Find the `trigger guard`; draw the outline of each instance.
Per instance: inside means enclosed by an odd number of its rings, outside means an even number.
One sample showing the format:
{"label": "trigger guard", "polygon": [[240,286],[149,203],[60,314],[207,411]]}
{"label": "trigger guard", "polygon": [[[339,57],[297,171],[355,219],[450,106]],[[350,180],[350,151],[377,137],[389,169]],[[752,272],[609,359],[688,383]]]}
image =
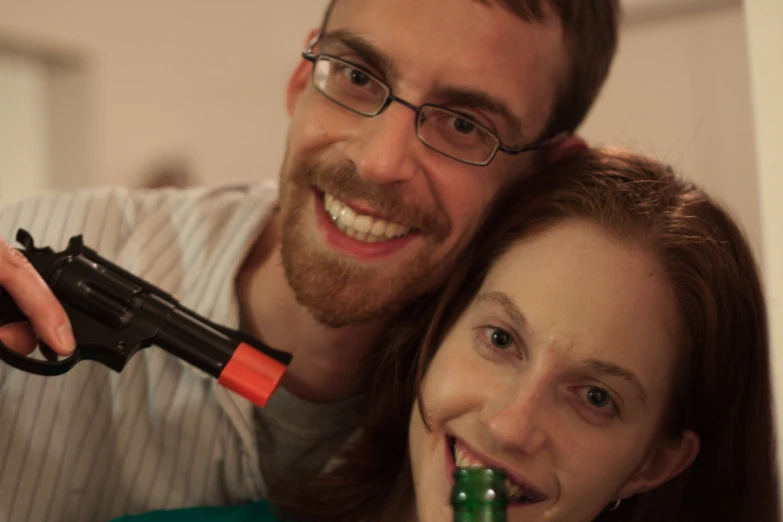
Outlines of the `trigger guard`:
{"label": "trigger guard", "polygon": [[[4,343],[0,342],[0,359],[10,365],[20,370],[30,373],[46,376],[56,376],[64,374],[73,368],[82,358],[80,351],[78,347],[72,354],[64,359],[56,361],[42,361],[18,354],[6,346]],[[39,342],[42,352],[46,353],[47,349],[50,353],[54,352],[47,346]]]}

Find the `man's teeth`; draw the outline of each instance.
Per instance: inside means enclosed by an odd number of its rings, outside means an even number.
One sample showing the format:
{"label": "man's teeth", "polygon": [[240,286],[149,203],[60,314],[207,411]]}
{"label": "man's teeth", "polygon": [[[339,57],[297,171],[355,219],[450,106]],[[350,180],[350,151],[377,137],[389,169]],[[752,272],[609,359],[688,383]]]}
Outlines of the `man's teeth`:
{"label": "man's teeth", "polygon": [[383,241],[404,236],[410,232],[410,228],[366,215],[357,214],[353,209],[338,199],[324,192],[324,207],[339,230],[351,237],[366,242],[376,242]]}
{"label": "man's teeth", "polygon": [[[488,466],[477,459],[460,445],[457,442],[454,447],[454,456],[456,466],[461,468],[480,467],[486,467]],[[520,502],[526,500],[522,487],[514,482],[513,482],[508,479],[505,480],[506,492],[510,501]]]}

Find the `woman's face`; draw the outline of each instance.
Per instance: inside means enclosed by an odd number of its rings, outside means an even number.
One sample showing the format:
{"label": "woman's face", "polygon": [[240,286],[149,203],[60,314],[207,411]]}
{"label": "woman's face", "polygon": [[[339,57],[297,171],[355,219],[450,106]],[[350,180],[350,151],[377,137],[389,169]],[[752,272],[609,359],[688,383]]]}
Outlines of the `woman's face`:
{"label": "woman's face", "polygon": [[453,517],[449,502],[454,466],[490,466],[503,468],[512,479],[506,484],[512,500],[508,513],[508,521],[591,521],[612,502],[658,486],[688,466],[698,451],[698,438],[690,432],[675,441],[660,438],[661,421],[672,384],[678,334],[675,300],[661,268],[648,253],[610,238],[596,225],[584,220],[567,220],[519,243],[495,264],[479,292],[443,342],[428,369],[420,396],[432,431],[426,430],[417,408],[413,411],[409,440],[418,517],[422,522],[450,521]]}

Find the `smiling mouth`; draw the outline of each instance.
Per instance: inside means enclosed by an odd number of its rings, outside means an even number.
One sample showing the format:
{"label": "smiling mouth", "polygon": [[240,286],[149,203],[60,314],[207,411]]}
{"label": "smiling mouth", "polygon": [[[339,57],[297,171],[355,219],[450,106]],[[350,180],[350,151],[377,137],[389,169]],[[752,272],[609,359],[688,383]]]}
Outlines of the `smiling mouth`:
{"label": "smiling mouth", "polygon": [[405,237],[414,231],[412,228],[376,217],[359,213],[342,201],[329,193],[321,193],[324,209],[338,230],[350,237],[362,242],[373,243],[388,241]]}
{"label": "smiling mouth", "polygon": [[[507,476],[505,483],[506,493],[510,505],[532,505],[546,500],[547,496],[529,484],[516,482],[510,478],[510,474],[506,471]],[[458,442],[456,438],[449,437],[447,438],[455,464],[459,468],[491,467],[495,467],[484,462],[463,445]]]}

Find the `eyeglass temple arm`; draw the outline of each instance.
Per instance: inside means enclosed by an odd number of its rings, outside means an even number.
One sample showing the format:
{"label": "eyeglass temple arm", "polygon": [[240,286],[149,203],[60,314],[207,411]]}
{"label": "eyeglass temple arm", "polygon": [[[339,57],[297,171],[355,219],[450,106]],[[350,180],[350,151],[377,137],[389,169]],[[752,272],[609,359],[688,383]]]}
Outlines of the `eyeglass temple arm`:
{"label": "eyeglass temple arm", "polygon": [[569,133],[564,131],[551,137],[540,140],[527,145],[519,146],[516,147],[501,145],[498,150],[510,154],[517,154],[528,151],[534,150],[553,145],[561,141],[567,137]]}
{"label": "eyeglass temple arm", "polygon": [[318,31],[309,42],[306,49],[301,54],[306,58],[311,58],[313,55],[313,49],[319,42],[322,37],[322,33]]}

